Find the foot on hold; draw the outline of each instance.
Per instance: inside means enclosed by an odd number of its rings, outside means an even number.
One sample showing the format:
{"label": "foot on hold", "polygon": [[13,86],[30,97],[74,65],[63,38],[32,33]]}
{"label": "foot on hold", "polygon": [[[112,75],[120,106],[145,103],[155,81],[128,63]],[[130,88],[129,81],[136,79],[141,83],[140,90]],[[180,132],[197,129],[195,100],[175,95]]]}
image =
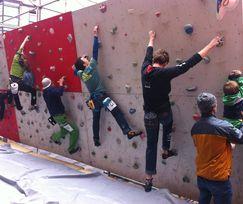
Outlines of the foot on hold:
{"label": "foot on hold", "polygon": [[100,139],[94,139],[94,145],[97,147],[101,146],[101,144],[99,140]]}
{"label": "foot on hold", "polygon": [[132,130],[128,132],[127,135],[128,139],[132,139],[132,138],[140,135],[144,132],[140,131],[138,131]]}
{"label": "foot on hold", "polygon": [[144,186],[145,192],[150,192],[152,189],[153,184],[152,183],[153,178],[149,178],[148,180],[146,177],[145,185]]}
{"label": "foot on hold", "polygon": [[39,112],[39,106],[37,105],[31,105],[28,110],[30,111],[35,110],[38,114]]}
{"label": "foot on hold", "polygon": [[170,149],[172,150],[167,150],[167,153],[163,152],[165,153],[162,153],[162,159],[166,159],[173,156],[177,156],[178,154],[176,149]]}
{"label": "foot on hold", "polygon": [[81,151],[81,147],[78,146],[76,149],[69,151],[69,154],[73,154],[77,152]]}

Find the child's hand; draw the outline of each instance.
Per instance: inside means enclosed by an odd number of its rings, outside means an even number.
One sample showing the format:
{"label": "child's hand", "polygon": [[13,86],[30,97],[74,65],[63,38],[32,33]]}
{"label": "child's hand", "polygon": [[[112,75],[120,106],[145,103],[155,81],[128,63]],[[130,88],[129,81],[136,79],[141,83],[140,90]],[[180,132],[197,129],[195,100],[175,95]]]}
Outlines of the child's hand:
{"label": "child's hand", "polygon": [[100,26],[96,25],[93,30],[94,36],[98,36],[99,27]]}
{"label": "child's hand", "polygon": [[149,36],[150,40],[154,40],[156,35],[155,31],[151,30],[150,32],[149,30]]}

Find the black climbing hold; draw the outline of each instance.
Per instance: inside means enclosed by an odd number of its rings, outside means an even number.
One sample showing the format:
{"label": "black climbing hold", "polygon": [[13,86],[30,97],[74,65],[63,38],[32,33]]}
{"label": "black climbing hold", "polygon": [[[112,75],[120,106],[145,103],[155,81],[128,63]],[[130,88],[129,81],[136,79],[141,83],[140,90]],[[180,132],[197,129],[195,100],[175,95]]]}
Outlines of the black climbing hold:
{"label": "black climbing hold", "polygon": [[193,26],[190,24],[186,24],[184,27],[184,32],[185,30],[186,34],[191,35],[193,32]]}
{"label": "black climbing hold", "polygon": [[134,114],[136,111],[136,109],[132,108],[130,108],[129,111],[130,114]]}
{"label": "black climbing hold", "polygon": [[119,157],[118,162],[121,163],[123,162],[121,157],[120,159]]}
{"label": "black climbing hold", "polygon": [[110,31],[112,35],[115,35],[118,29],[117,26],[115,26],[110,30],[112,31]]}
{"label": "black climbing hold", "polygon": [[91,152],[92,156],[95,156],[97,154],[95,153],[97,152],[93,151]]}
{"label": "black climbing hold", "polygon": [[136,142],[133,142],[132,145],[133,148],[136,149],[137,149],[138,146]]}
{"label": "black climbing hold", "polygon": [[104,159],[107,159],[109,157],[106,155],[104,155]]}
{"label": "black climbing hold", "polygon": [[174,61],[176,61],[176,64],[180,64],[184,62],[182,59],[178,58]]}
{"label": "black climbing hold", "polygon": [[190,183],[190,180],[188,176],[184,176],[183,178],[183,182],[188,183]]}
{"label": "black climbing hold", "polygon": [[133,165],[134,170],[135,169],[138,169],[139,167],[139,165],[136,161]]}

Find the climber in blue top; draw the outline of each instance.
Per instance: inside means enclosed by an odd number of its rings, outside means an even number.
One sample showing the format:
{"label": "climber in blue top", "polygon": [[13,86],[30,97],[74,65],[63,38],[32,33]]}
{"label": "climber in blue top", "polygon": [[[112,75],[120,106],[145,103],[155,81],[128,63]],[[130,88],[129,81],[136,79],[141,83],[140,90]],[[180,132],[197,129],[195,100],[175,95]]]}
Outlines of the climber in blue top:
{"label": "climber in blue top", "polygon": [[98,55],[99,44],[98,39],[98,26],[95,26],[93,31],[94,35],[93,52],[93,56],[89,62],[88,55],[84,55],[78,58],[73,66],[74,74],[79,77],[85,84],[90,93],[90,99],[86,102],[88,106],[93,112],[93,137],[95,146],[100,146],[99,131],[99,127],[100,113],[102,108],[104,107],[109,110],[115,119],[122,130],[123,134],[127,135],[128,139],[132,139],[134,137],[142,134],[142,131],[135,131],[130,128],[127,122],[118,106],[107,94],[103,84],[100,78],[97,67]]}

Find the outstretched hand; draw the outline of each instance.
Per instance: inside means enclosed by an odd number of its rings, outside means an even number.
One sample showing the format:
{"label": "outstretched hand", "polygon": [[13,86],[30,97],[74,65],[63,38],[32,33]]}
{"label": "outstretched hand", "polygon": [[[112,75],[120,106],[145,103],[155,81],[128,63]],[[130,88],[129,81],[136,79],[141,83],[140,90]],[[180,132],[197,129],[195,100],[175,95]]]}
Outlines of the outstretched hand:
{"label": "outstretched hand", "polygon": [[151,30],[150,32],[149,30],[149,36],[150,40],[154,40],[156,36],[156,35],[155,31]]}
{"label": "outstretched hand", "polygon": [[96,25],[93,30],[94,36],[98,36],[99,28],[99,27],[100,26]]}
{"label": "outstretched hand", "polygon": [[60,86],[63,86],[66,76],[63,76],[57,81]]}
{"label": "outstretched hand", "polygon": [[222,37],[218,36],[214,37],[210,42],[209,45],[212,49],[213,48],[220,45],[222,43],[223,39]]}

